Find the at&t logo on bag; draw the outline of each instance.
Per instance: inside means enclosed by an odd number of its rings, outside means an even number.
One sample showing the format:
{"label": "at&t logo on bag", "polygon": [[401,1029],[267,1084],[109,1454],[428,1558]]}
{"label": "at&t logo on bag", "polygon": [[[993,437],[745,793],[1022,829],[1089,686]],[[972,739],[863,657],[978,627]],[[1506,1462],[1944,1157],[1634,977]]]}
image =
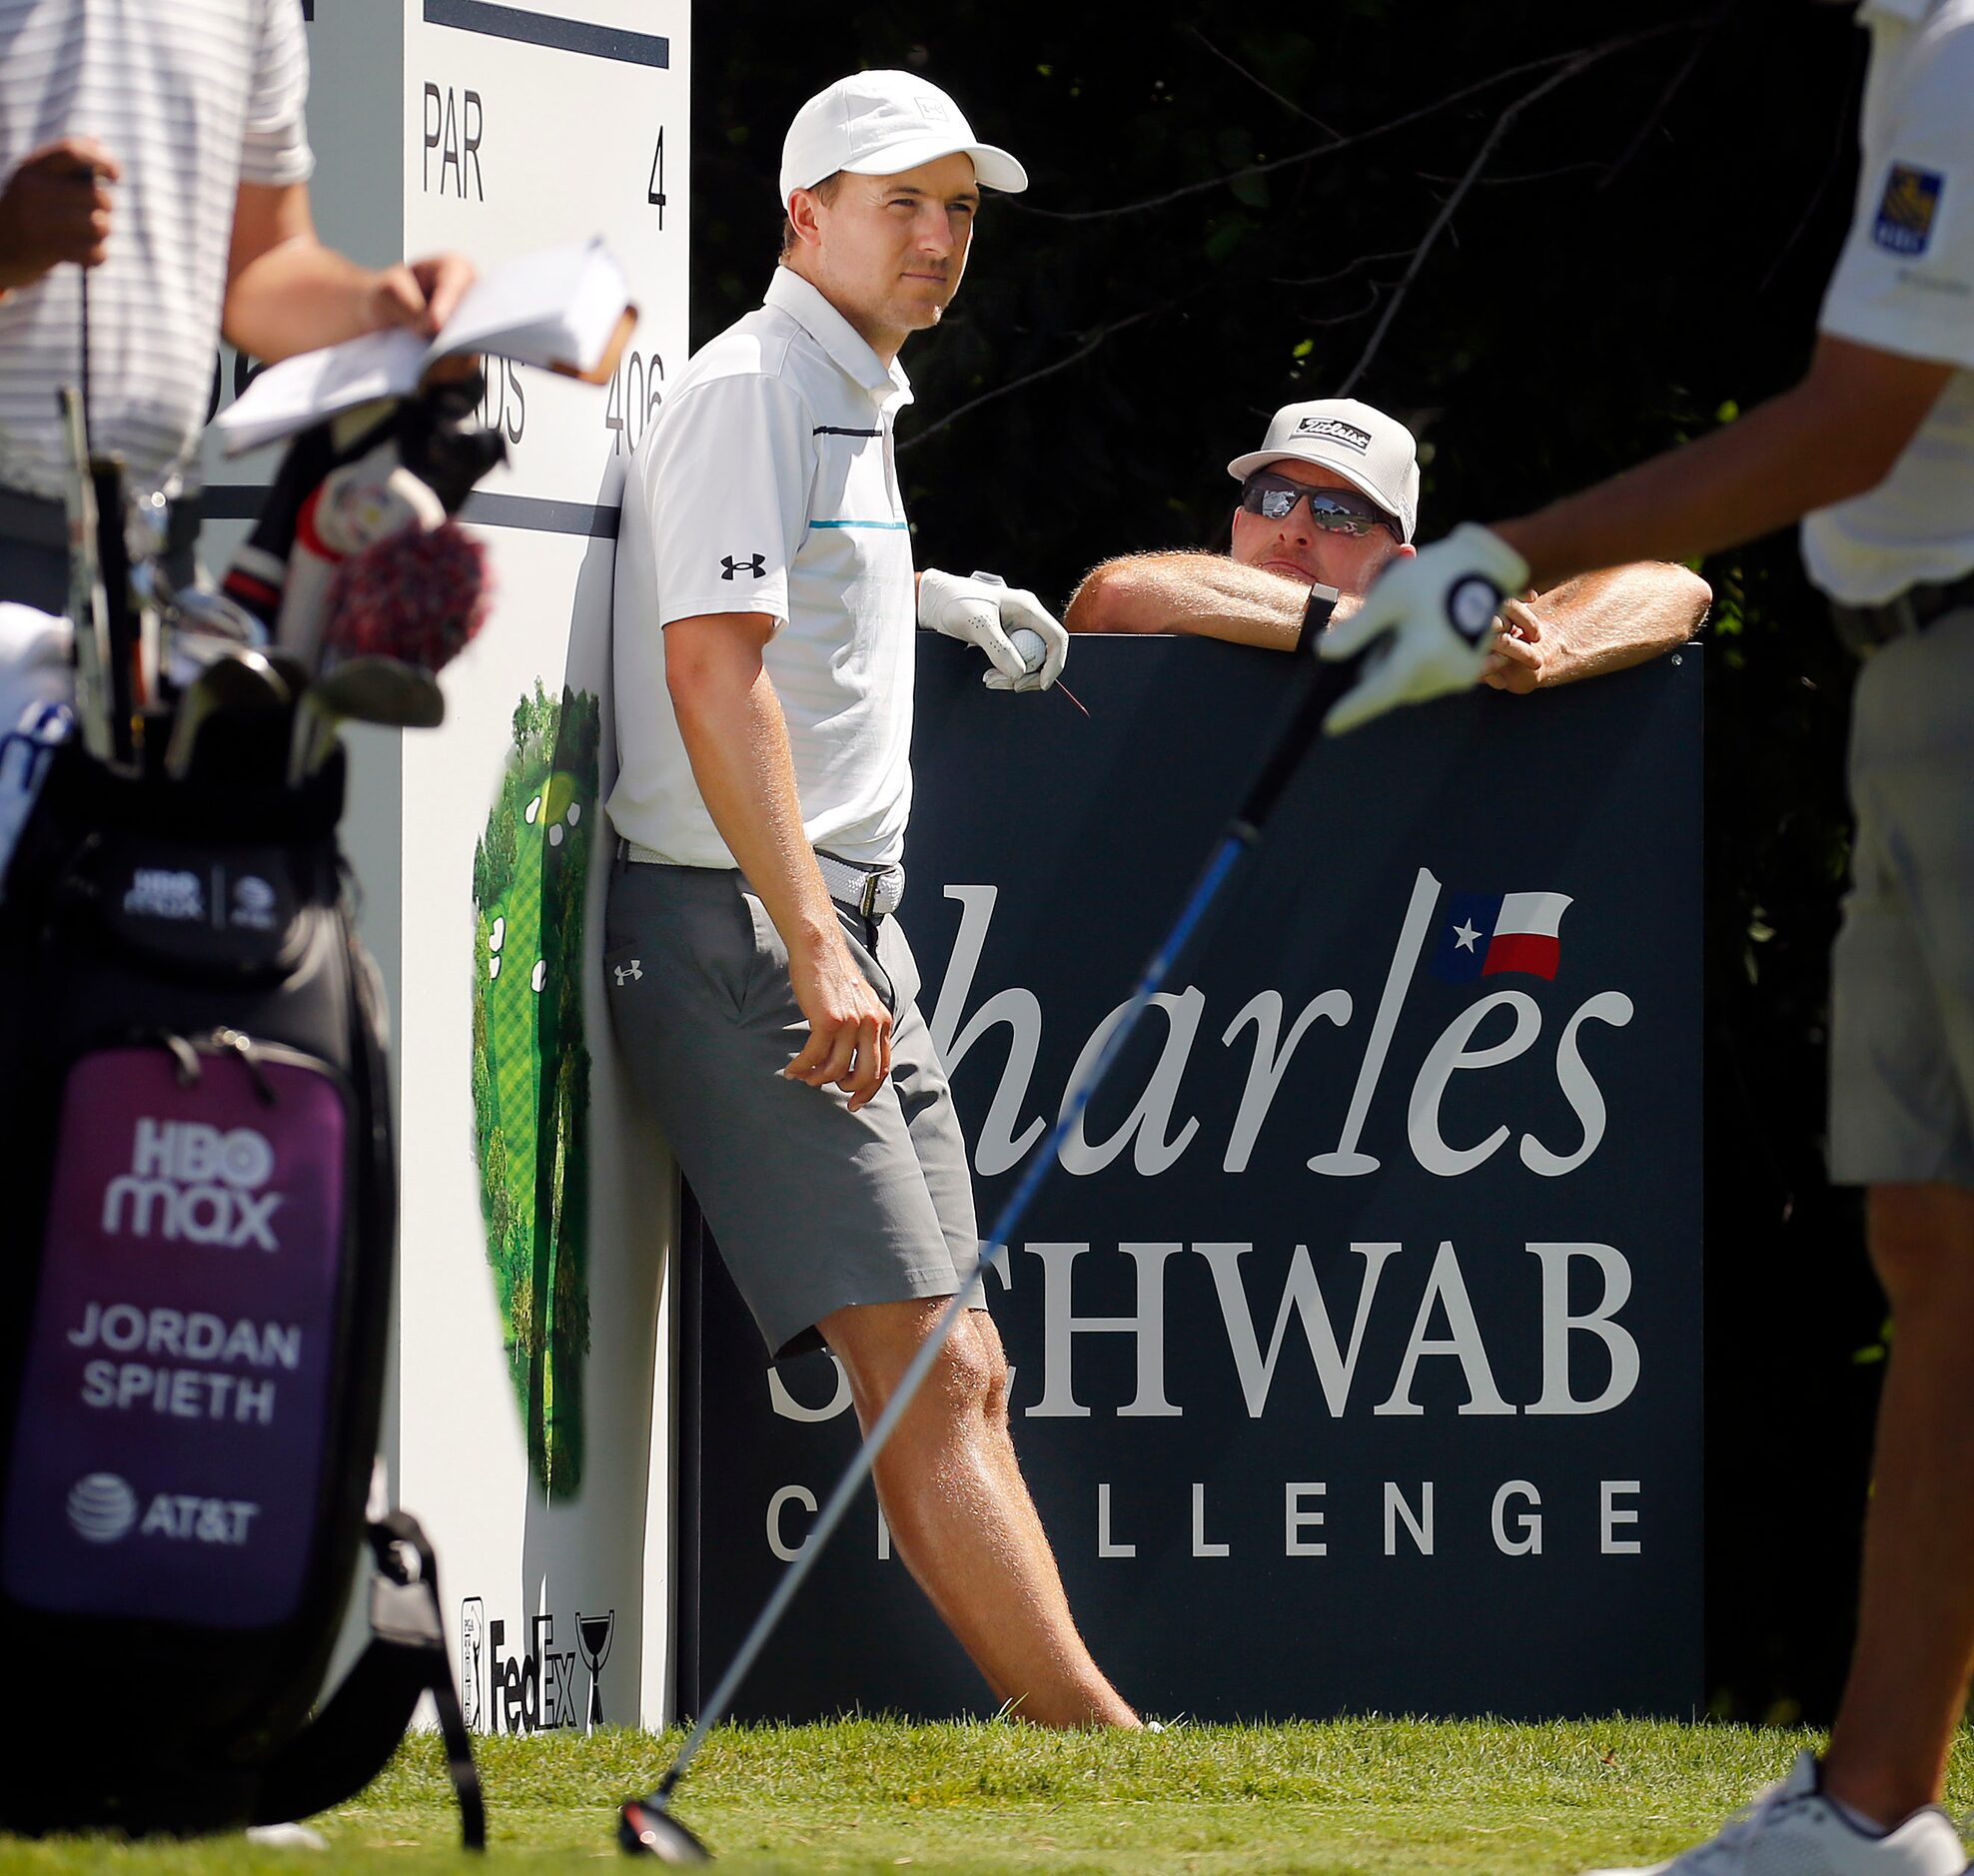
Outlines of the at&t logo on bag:
{"label": "at&t logo on bag", "polygon": [[275,1172],[275,1151],[265,1135],[246,1127],[223,1132],[207,1124],[142,1118],[135,1125],[131,1170],[111,1181],[104,1192],[101,1228],[106,1237],[124,1236],[279,1252],[273,1218],[285,1195],[261,1191]]}
{"label": "at&t logo on bag", "polygon": [[114,1473],[94,1472],[76,1481],[67,1495],[67,1517],[76,1534],[94,1545],[118,1543],[136,1527],[140,1537],[231,1546],[244,1545],[261,1506],[251,1502],[161,1491],[153,1495],[140,1523],[138,1519],[139,1498],[127,1480]]}

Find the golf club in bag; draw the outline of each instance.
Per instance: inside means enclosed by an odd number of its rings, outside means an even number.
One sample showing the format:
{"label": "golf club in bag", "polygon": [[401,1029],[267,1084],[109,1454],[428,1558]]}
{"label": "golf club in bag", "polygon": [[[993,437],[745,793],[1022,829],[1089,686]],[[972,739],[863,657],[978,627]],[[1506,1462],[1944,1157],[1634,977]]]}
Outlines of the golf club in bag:
{"label": "golf club in bag", "polygon": [[[36,1694],[34,1723],[0,1761],[0,1829],[192,1834],[302,1818],[359,1792],[391,1757],[426,1692],[438,1708],[468,1848],[484,1847],[484,1806],[448,1657],[434,1551],[411,1516],[369,1513],[394,1282],[396,1192],[382,985],[359,941],[338,837],[346,768],[334,722],[371,713],[435,721],[431,627],[464,642],[483,602],[478,584],[412,595],[403,666],[380,685],[342,675],[305,708],[355,558],[337,574],[308,651],[254,643],[254,618],[208,593],[160,602],[179,633],[178,682],[137,703],[136,736],[83,734],[57,749],[8,870],[0,913],[0,1172],[14,1209],[16,1250],[0,1279],[0,1642]],[[368,434],[391,445],[386,477],[428,533],[498,454],[466,428],[464,387],[401,404]],[[312,1716],[366,1551],[372,1638],[351,1672]],[[326,427],[297,440],[277,485],[298,509],[347,456]],[[106,680],[77,692],[78,714],[124,707]],[[441,442],[443,495],[424,479],[421,438]],[[262,575],[285,574],[287,554],[263,545]],[[378,534],[357,560],[394,546]]]}
{"label": "golf club in bag", "polygon": [[712,1857],[701,1841],[669,1811],[672,1794],[709,1732],[725,1716],[747,1674],[863,1484],[958,1321],[982,1296],[988,1272],[1005,1254],[1033,1201],[1057,1163],[1059,1149],[1077,1125],[1172,969],[1199,933],[1241,857],[1257,846],[1267,821],[1312,744],[1321,738],[1324,717],[1356,680],[1363,659],[1320,663],[1311,648],[1338,601],[1335,590],[1317,585],[1305,616],[1294,681],[1298,688],[1251,787],[1221,835],[1171,928],[1141,971],[1130,999],[1104,1047],[1081,1081],[1066,1097],[1054,1128],[1032,1153],[1016,1186],[995,1219],[975,1267],[916,1354],[855,1454],[655,1789],[620,1806],[617,1835],[622,1851],[678,1864],[707,1863]]}

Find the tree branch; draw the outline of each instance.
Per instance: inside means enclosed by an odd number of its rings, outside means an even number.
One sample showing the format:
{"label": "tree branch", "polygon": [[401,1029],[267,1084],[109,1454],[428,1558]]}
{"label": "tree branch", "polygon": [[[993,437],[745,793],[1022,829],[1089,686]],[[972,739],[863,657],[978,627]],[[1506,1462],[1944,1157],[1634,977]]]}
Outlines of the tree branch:
{"label": "tree branch", "polygon": [[1844,108],[1837,114],[1835,131],[1826,165],[1797,222],[1757,287],[1757,294],[1764,294],[1808,227],[1851,147],[1854,136],[1855,111],[1861,92],[1858,70],[1865,50],[1864,42],[1860,39],[1853,48]]}
{"label": "tree branch", "polygon": [[1691,48],[1628,145],[1611,166],[1598,185],[1599,192],[1607,190],[1635,159],[1663,117],[1673,99],[1684,86],[1724,22],[1739,4],[1739,0],[1723,0],[1708,20],[1704,30],[1696,36]]}
{"label": "tree branch", "polygon": [[1111,337],[1158,312],[1167,311],[1176,301],[1144,309],[1097,329],[1073,354],[997,386],[960,405],[912,437],[896,445],[896,455],[901,456],[980,407],[1070,369],[1092,355]]}
{"label": "tree branch", "polygon": [[1267,281],[1267,285],[1300,288],[1332,285],[1346,280],[1362,268],[1383,262],[1409,259],[1413,251],[1409,249],[1372,254],[1358,257],[1343,268],[1327,274],[1302,278],[1272,277]]}
{"label": "tree branch", "polygon": [[1341,139],[1343,134],[1271,86],[1256,73],[1213,42],[1197,24],[1187,26],[1186,30],[1219,59],[1275,102],[1324,131],[1334,139]]}
{"label": "tree branch", "polygon": [[1413,255],[1412,261],[1388,304],[1361,357],[1341,387],[1338,396],[1349,396],[1374,360],[1401,307],[1441,235],[1448,229],[1459,207],[1523,110],[1577,74],[1584,66],[1605,53],[1593,51],[1583,54],[1522,96],[1499,115],[1459,183],[1442,208]]}
{"label": "tree branch", "polygon": [[1257,163],[1236,171],[1181,186],[1149,198],[1105,208],[1085,210],[1053,210],[1029,203],[1021,196],[1005,197],[1005,207],[1011,213],[1067,223],[1083,223],[1142,213],[1252,177],[1265,175],[1372,141],[1488,90],[1507,79],[1562,65],[1569,76],[1604,58],[1643,43],[1690,30],[1696,21],[1683,19],[1613,39],[1593,48],[1548,56],[1512,66],[1373,128],[1340,137],[1289,156]]}

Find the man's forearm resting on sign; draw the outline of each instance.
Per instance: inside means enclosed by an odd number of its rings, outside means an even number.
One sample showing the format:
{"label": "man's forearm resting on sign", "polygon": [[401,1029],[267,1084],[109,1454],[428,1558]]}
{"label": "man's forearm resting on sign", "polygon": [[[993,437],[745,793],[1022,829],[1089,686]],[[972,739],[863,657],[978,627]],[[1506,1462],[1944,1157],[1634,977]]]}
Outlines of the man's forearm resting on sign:
{"label": "man's forearm resting on sign", "polygon": [[1072,632],[1145,633],[1186,632],[1282,650],[1296,648],[1309,588],[1282,575],[1205,551],[1167,551],[1130,555],[1102,563],[1084,578],[1065,611],[1064,622]]}
{"label": "man's forearm resting on sign", "polygon": [[1867,490],[1883,481],[1952,375],[1952,367],[1825,337],[1819,341],[1809,372],[1798,385],[1719,431],[1535,513],[1496,524],[1494,531],[1525,557],[1538,587],[1595,567],[1642,559],[1684,560],[1739,544]]}
{"label": "man's forearm resting on sign", "polygon": [[1504,630],[1481,680],[1492,687],[1515,691],[1549,687],[1641,664],[1687,641],[1701,625],[1711,598],[1711,587],[1687,568],[1669,563],[1633,563],[1578,575],[1503,610]]}
{"label": "man's forearm resting on sign", "polygon": [[[1166,551],[1126,556],[1103,563],[1088,574],[1067,606],[1064,620],[1072,632],[1189,633],[1289,652],[1297,647],[1310,589],[1301,580],[1205,551]],[[1671,564],[1610,568],[1569,581],[1531,601],[1541,643],[1500,651],[1501,676],[1486,679],[1497,687],[1520,690],[1560,683],[1641,662],[1687,640],[1704,615],[1711,591],[1698,576]],[[1334,616],[1347,619],[1362,602],[1361,595],[1344,594]]]}

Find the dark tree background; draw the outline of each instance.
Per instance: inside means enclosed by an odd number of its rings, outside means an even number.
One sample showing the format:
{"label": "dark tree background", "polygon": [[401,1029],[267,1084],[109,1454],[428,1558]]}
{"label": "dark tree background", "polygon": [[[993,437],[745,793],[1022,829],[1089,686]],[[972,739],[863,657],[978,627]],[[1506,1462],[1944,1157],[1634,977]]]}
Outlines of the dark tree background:
{"label": "dark tree background", "polygon": [[[1286,401],[1349,391],[1403,418],[1423,440],[1422,536],[1522,508],[1722,423],[1793,382],[1807,359],[1819,297],[1850,214],[1863,40],[1845,8],[1772,0],[1693,7],[1502,0],[1486,7],[1353,0],[1291,8],[890,2],[817,12],[704,7],[694,21],[693,344],[759,302],[777,246],[775,179],[782,131],[804,97],[859,66],[921,70],[955,94],[979,135],[1022,157],[1032,189],[985,206],[965,288],[942,326],[906,350],[918,400],[900,423],[901,467],[921,564],[994,567],[1059,603],[1095,560],[1137,547],[1222,544],[1233,488],[1223,469]],[[1708,1669],[1713,1711],[1738,1717],[1828,1716],[1848,1646],[1871,1414],[1882,1365],[1882,1303],[1864,1268],[1856,1201],[1826,1187],[1820,1164],[1827,954],[1846,858],[1840,758],[1850,679],[1789,535],[1710,560],[1707,913],[1708,1381]]]}

